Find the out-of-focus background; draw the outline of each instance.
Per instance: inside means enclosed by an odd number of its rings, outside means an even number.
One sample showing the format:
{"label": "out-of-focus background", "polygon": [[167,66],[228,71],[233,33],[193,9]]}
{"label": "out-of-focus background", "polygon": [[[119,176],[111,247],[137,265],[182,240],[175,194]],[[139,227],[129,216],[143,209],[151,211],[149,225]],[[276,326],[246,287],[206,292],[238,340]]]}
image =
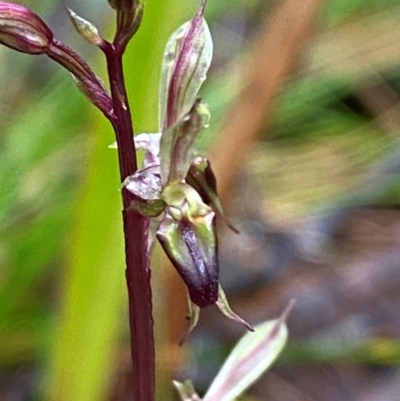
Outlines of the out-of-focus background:
{"label": "out-of-focus background", "polygon": [[[200,145],[210,156],[229,218],[240,231],[239,236],[220,226],[221,279],[235,311],[254,324],[277,316],[293,297],[297,301],[289,319],[290,342],[272,370],[244,396],[244,400],[297,401],[392,401],[400,399],[400,118],[400,4],[395,0],[209,0],[206,14],[215,40],[214,62],[201,96],[210,104],[213,120]],[[129,347],[116,153],[107,146],[114,141],[111,130],[100,114],[78,93],[68,74],[46,58],[27,56],[0,46],[0,401],[122,401],[131,399]],[[172,378],[192,378],[199,393],[204,392],[235,341],[243,334],[243,328],[222,317],[213,307],[205,310],[188,344],[181,348],[176,345],[185,327],[186,300],[184,290],[176,273],[156,250],[153,271],[158,367],[157,399],[177,400],[170,383]],[[170,33],[193,15],[198,2],[184,0],[148,0],[143,25],[126,54],[126,72],[137,133],[156,131],[158,77],[163,48]],[[74,33],[65,11],[66,4],[106,32],[112,32],[113,15],[105,0],[29,0],[19,2],[37,11],[61,38],[84,55],[105,80],[102,56]]]}

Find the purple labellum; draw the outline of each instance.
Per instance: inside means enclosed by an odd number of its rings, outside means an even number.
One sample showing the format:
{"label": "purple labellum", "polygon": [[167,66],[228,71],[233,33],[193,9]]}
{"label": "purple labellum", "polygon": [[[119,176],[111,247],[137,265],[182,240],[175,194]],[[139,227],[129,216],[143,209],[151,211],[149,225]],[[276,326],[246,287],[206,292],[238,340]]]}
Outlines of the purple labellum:
{"label": "purple labellum", "polygon": [[218,257],[215,248],[214,255],[211,255],[211,260],[205,260],[200,249],[194,232],[188,223],[182,222],[182,226],[181,228],[183,239],[191,256],[197,271],[198,275],[192,275],[187,278],[183,277],[188,287],[189,294],[192,301],[197,305],[201,307],[205,307],[214,304],[218,299],[218,284],[219,274]]}
{"label": "purple labellum", "polygon": [[178,221],[172,218],[168,211],[157,232],[157,236],[164,250],[178,272],[186,284],[191,298],[192,302],[200,307],[205,307],[214,304],[218,299],[218,290],[219,266],[217,252],[217,241],[215,233],[215,214],[212,212],[205,216],[198,222],[192,223],[185,219]]}

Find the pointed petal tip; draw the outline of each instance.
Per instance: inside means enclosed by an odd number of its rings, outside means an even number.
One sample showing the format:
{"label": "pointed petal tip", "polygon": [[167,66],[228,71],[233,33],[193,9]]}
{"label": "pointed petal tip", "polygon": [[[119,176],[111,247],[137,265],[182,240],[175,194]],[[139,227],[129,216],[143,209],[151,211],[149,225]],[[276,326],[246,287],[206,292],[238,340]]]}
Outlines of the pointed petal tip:
{"label": "pointed petal tip", "polygon": [[189,312],[186,318],[189,323],[188,327],[184,333],[178,344],[180,346],[182,346],[188,339],[190,334],[197,324],[199,319],[200,311],[200,307],[193,303],[189,296],[188,298],[188,302]]}
{"label": "pointed petal tip", "polygon": [[255,331],[254,327],[249,323],[238,315],[234,313],[235,316],[234,319],[235,320],[245,326],[248,331],[253,332]]}
{"label": "pointed petal tip", "polygon": [[202,0],[198,11],[198,15],[203,16],[204,14],[205,9],[207,2],[207,0]]}
{"label": "pointed petal tip", "polygon": [[296,300],[297,299],[293,298],[291,299],[290,299],[288,304],[279,318],[280,323],[281,323],[285,322],[288,318],[296,302]]}
{"label": "pointed petal tip", "polygon": [[254,329],[252,325],[251,325],[232,310],[227,300],[225,293],[222,288],[220,284],[218,293],[219,296],[217,301],[216,304],[222,313],[229,318],[240,323],[246,327],[249,331],[254,332]]}
{"label": "pointed petal tip", "polygon": [[178,392],[180,396],[182,401],[201,401],[200,397],[198,395],[195,390],[191,381],[187,380],[182,383],[178,381],[174,380],[173,379],[173,383]]}

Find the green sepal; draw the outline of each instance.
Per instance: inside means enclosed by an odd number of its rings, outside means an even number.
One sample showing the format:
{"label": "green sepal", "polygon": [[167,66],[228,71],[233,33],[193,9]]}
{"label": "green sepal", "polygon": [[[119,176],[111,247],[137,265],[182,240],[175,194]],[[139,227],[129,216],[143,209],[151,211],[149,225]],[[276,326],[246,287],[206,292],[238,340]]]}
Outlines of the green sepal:
{"label": "green sepal", "polygon": [[179,394],[182,401],[201,401],[200,397],[198,395],[195,391],[192,382],[189,380],[184,381],[186,382],[181,383],[177,381],[173,381],[173,383],[177,390]]}
{"label": "green sepal", "polygon": [[153,200],[141,201],[135,200],[131,202],[131,208],[139,213],[143,216],[148,217],[156,217],[160,215],[165,209],[165,203],[163,200],[159,199],[155,199]]}
{"label": "green sepal", "polygon": [[159,130],[163,132],[183,118],[188,112],[194,103],[200,88],[205,79],[212,60],[213,44],[210,32],[207,24],[203,16],[205,2],[203,2],[195,17],[181,26],[173,33],[167,43],[164,53],[164,57],[162,65],[159,94]]}
{"label": "green sepal", "polygon": [[200,307],[195,304],[191,301],[190,297],[188,295],[188,304],[189,312],[187,316],[187,319],[189,323],[188,327],[182,338],[179,343],[180,346],[184,344],[187,340],[189,336],[192,331],[196,326],[198,322],[200,314]]}
{"label": "green sepal", "polygon": [[192,163],[186,178],[186,182],[199,193],[205,203],[211,206],[217,215],[221,217],[229,228],[236,233],[239,233],[237,229],[231,224],[225,216],[222,205],[217,193],[217,185],[216,178],[212,170],[209,160],[202,157],[196,157]]}
{"label": "green sepal", "polygon": [[183,181],[186,177],[193,159],[195,150],[194,148],[195,142],[203,128],[208,123],[209,113],[207,106],[198,98],[188,113],[177,123],[173,125],[162,135],[160,145],[160,151],[159,156],[161,161],[160,172],[162,185],[164,186],[171,182],[178,182]]}
{"label": "green sepal", "polygon": [[242,324],[250,331],[254,331],[254,328],[247,322],[233,311],[230,306],[226,297],[225,293],[222,288],[220,284],[219,286],[218,293],[218,299],[216,303],[216,304],[222,313],[229,318],[238,322]]}

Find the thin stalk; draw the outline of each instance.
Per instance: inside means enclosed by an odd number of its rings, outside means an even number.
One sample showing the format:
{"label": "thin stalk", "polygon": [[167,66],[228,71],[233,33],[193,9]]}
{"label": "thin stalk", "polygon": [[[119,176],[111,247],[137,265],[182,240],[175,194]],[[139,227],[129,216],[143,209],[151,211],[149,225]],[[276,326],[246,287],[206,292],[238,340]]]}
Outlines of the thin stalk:
{"label": "thin stalk", "polygon": [[[135,401],[154,401],[155,375],[155,355],[152,310],[152,296],[150,283],[151,277],[147,247],[147,241],[149,225],[149,219],[142,216],[130,208],[134,195],[122,188],[123,208],[123,224],[125,245],[126,267],[126,276],[128,291],[131,344],[131,350],[133,365],[133,397]],[[131,115],[125,85],[122,60],[122,53],[115,48],[111,43],[104,50],[106,56],[115,118],[112,122],[117,141],[120,172],[122,182],[137,170],[137,164],[135,148],[133,138],[133,129]]]}
{"label": "thin stalk", "polygon": [[[106,90],[101,82],[91,69],[84,59],[83,59],[69,47],[62,42],[55,39],[53,39],[46,52],[48,56],[68,70],[73,76],[77,82],[80,88],[89,98],[103,113],[110,122],[113,118],[112,107],[112,101]],[[103,46],[107,46],[106,42]]]}

